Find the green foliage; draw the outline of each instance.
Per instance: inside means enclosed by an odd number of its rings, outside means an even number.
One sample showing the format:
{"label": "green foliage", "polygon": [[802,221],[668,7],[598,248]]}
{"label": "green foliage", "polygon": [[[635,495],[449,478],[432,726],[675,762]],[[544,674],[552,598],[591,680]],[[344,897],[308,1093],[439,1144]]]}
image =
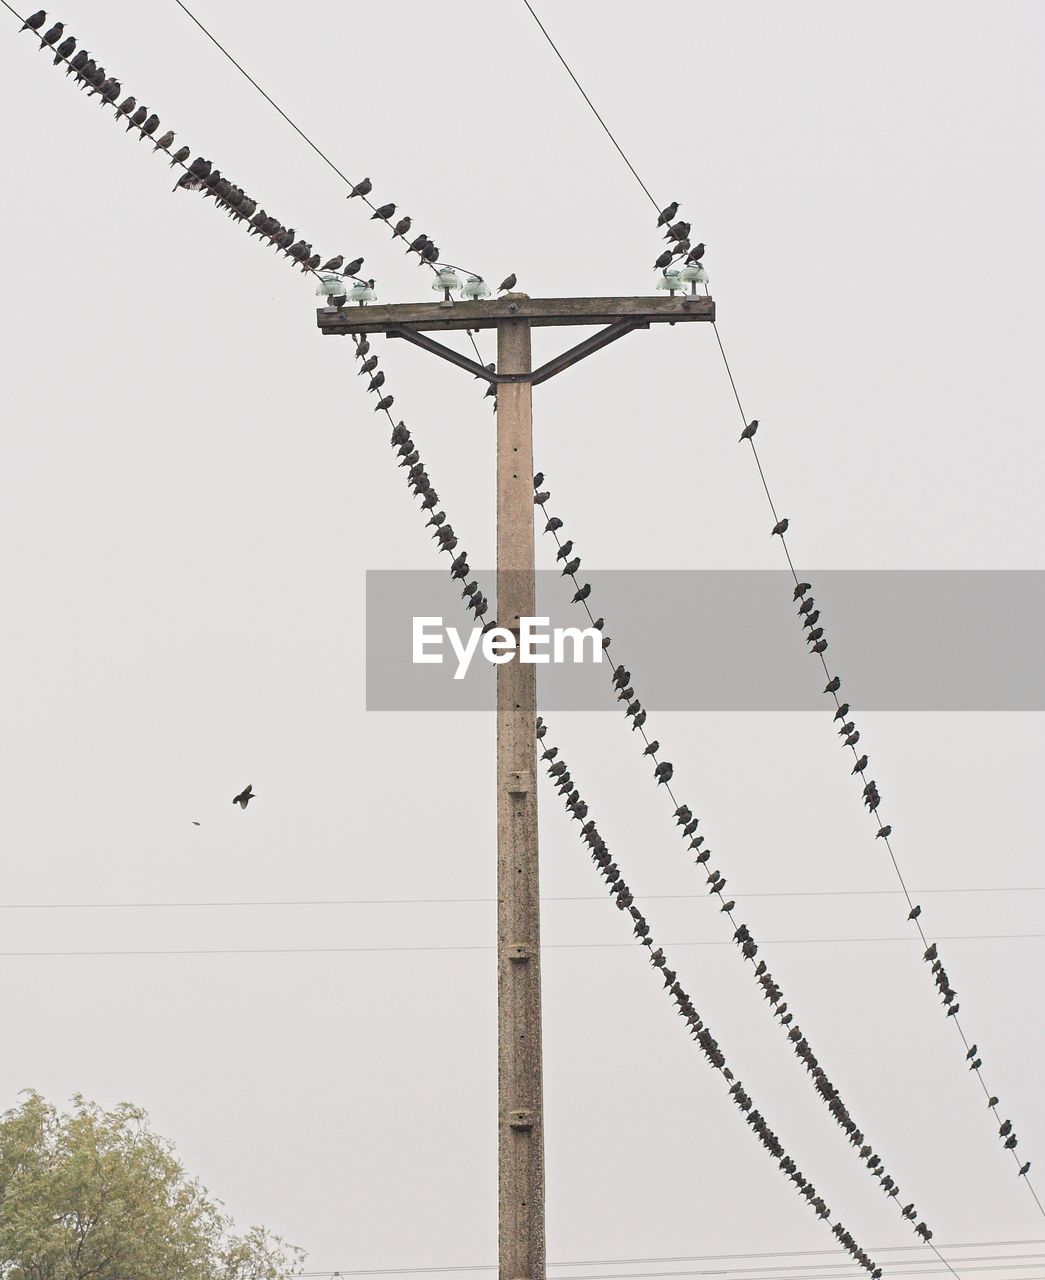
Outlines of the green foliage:
{"label": "green foliage", "polygon": [[29,1092],[21,1106],[0,1116],[0,1280],[280,1280],[300,1270],[301,1253],[259,1227],[235,1237],[230,1219],[178,1162],[170,1144],[151,1131],[145,1111],[125,1103],[108,1112],[77,1095],[71,1113],[61,1114],[36,1093]]}

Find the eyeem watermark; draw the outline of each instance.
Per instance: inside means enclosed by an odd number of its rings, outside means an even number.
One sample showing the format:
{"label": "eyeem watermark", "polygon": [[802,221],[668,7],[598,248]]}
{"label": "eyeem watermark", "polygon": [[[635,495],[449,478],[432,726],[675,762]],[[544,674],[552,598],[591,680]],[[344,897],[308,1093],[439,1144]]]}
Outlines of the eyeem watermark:
{"label": "eyeem watermark", "polygon": [[414,664],[441,664],[444,660],[444,640],[448,640],[457,664],[454,680],[464,679],[476,653],[480,651],[489,664],[498,665],[511,661],[517,654],[520,662],[529,664],[603,662],[602,634],[595,628],[549,627],[549,617],[521,617],[518,635],[505,627],[494,627],[484,632],[480,627],[473,628],[464,639],[456,627],[446,627],[441,616],[414,616],[412,655]]}

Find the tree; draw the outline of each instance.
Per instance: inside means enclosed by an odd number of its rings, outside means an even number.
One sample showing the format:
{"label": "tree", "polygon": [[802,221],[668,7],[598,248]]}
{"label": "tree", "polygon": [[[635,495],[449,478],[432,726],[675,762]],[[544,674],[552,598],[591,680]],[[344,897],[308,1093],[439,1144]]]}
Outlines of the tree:
{"label": "tree", "polygon": [[299,1271],[303,1253],[257,1226],[242,1236],[232,1234],[232,1222],[195,1178],[189,1178],[168,1142],[153,1132],[143,1109],[125,1103],[108,1112],[76,1095],[71,1113],[62,1114],[35,1092],[29,1092],[20,1106],[0,1115],[0,1280],[280,1280]]}

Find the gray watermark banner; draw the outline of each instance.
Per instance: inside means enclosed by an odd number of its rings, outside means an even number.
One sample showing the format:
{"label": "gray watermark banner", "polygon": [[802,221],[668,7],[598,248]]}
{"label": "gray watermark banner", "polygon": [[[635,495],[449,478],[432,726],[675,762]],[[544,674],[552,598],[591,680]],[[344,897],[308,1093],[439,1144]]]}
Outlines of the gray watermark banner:
{"label": "gray watermark banner", "polygon": [[[790,575],[783,571],[603,571],[580,574],[593,587],[587,603],[613,641],[603,664],[593,664],[589,645],[583,662],[549,662],[536,667],[541,710],[611,710],[610,671],[621,662],[631,671],[638,696],[649,710],[792,711],[822,709],[825,678],[819,658],[810,654]],[[843,677],[841,696],[862,710],[919,711],[1045,711],[1045,570],[833,571],[807,572],[828,646],[824,656],[831,672]],[[449,644],[443,662],[415,662],[415,618],[439,619],[466,639],[473,627],[457,584],[443,571],[378,570],[366,573],[366,706],[373,711],[489,711],[495,708],[496,668],[477,651],[464,676]],[[590,626],[582,606],[571,603],[575,587],[556,571],[537,572],[535,616],[548,619],[548,628]],[[494,572],[471,572],[490,601],[489,620],[497,617]]]}

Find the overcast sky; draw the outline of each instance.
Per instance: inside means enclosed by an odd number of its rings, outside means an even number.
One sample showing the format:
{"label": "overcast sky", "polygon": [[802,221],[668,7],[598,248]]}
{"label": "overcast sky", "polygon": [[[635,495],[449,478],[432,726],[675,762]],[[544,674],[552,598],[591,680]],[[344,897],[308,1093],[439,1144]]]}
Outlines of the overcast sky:
{"label": "overcast sky", "polygon": [[[139,1102],[241,1224],[263,1222],[308,1250],[310,1270],[477,1265],[496,1259],[495,863],[492,717],[365,713],[364,571],[435,567],[434,552],[343,341],[316,333],[313,284],[175,181],[168,166],[49,64],[6,16],[3,30],[5,390],[0,465],[3,906],[1,1108],[24,1090]],[[537,8],[659,202],[677,199],[702,240],[721,329],[804,575],[828,568],[1030,568],[1042,565],[1042,6],[1033,3],[545,4]],[[838,942],[839,938],[910,939],[895,884],[826,713],[658,714],[652,725],[755,933],[813,1045],[849,1108],[942,1244],[1030,1240],[1021,1272],[992,1270],[993,1246],[955,1251],[984,1276],[1045,1277],[1045,1225],[1001,1145],[912,941]],[[544,296],[652,292],[658,241],[647,202],[518,0],[281,5],[199,0],[198,14],[344,171],[411,215],[453,261]],[[552,1262],[823,1250],[833,1243],[766,1157],[685,1034],[551,792],[541,791],[549,1255]],[[860,719],[903,862],[933,936],[992,935],[940,943],[970,1032],[1026,1154],[1045,1178],[1041,778],[1045,757],[1040,714],[875,714]],[[589,568],[780,568],[779,548],[709,328],[640,331],[535,391],[535,456]],[[691,868],[621,716],[558,713],[552,728],[626,878],[759,1108],[859,1241],[887,1263],[914,1240],[856,1162],[774,1027]],[[432,298],[430,280],[170,0],[144,6],[108,0],[55,14],[131,93],[325,254],[364,255],[382,302]],[[390,385],[474,566],[493,559],[493,421],[477,382],[413,348],[376,342]],[[250,954],[27,956],[9,953],[218,949]],[[302,902],[325,905],[117,907],[85,904]],[[534,336],[538,359],[565,344],[548,329]],[[228,802],[249,781],[259,797],[245,814]],[[672,628],[664,617],[621,620],[617,629]]]}

